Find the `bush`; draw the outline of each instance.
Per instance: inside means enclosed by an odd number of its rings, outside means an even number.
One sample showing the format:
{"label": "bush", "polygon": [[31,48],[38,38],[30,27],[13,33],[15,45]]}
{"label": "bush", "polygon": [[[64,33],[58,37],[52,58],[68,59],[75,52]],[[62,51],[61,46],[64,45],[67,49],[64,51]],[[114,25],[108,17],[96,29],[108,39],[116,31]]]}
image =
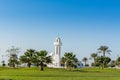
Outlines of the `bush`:
{"label": "bush", "polygon": [[89,67],[89,64],[86,64],[85,67]]}

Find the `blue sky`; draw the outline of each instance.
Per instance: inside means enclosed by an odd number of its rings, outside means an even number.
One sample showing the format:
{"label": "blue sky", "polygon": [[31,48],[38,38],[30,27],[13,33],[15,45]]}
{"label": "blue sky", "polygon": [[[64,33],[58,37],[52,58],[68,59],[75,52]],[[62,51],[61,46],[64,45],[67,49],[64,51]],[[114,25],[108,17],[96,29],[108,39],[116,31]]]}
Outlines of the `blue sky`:
{"label": "blue sky", "polygon": [[96,52],[98,48],[102,45],[104,45],[109,46],[109,47],[112,51],[111,56],[109,56],[113,59],[117,58],[117,57],[120,53],[120,44],[119,46],[120,36],[119,38],[120,30],[120,1],[116,0],[0,0],[0,55],[7,54],[5,51],[13,45],[21,48],[21,52],[19,55],[23,54],[23,52],[27,49],[32,48],[38,50],[46,49],[49,53],[54,51],[54,47],[53,43],[58,35],[61,39],[63,44],[62,47],[62,55],[66,52],[71,52],[75,53],[80,60],[84,57],[89,57],[91,53]]}

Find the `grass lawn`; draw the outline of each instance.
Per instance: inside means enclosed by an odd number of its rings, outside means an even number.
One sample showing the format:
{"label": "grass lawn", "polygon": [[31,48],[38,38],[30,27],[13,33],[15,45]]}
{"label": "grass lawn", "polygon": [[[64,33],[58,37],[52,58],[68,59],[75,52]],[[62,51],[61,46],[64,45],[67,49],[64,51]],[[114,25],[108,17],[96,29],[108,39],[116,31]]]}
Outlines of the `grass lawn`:
{"label": "grass lawn", "polygon": [[35,67],[31,68],[6,68],[0,67],[0,80],[120,80],[120,70],[118,69],[104,69],[104,70],[96,68],[81,68],[77,70],[68,71],[64,69],[59,69],[45,68],[45,70],[43,71],[39,71],[39,68]]}

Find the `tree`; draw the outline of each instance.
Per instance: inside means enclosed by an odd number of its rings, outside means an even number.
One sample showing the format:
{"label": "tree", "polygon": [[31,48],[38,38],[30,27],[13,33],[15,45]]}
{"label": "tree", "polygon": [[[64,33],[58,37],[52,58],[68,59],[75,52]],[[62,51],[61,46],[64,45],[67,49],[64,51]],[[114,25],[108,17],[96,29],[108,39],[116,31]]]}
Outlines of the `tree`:
{"label": "tree", "polygon": [[61,59],[61,66],[63,66],[64,68],[66,60],[63,56]]}
{"label": "tree", "polygon": [[20,52],[19,48],[15,48],[13,45],[10,50],[9,48],[6,52],[8,52],[9,62],[8,64],[13,67],[15,67],[15,63],[16,65],[18,63],[18,59],[17,54]]}
{"label": "tree", "polygon": [[9,65],[13,67],[15,67],[15,64],[19,63],[18,62],[18,58],[16,54],[11,54],[11,56],[9,60]]}
{"label": "tree", "polygon": [[23,54],[25,55],[20,56],[20,61],[23,63],[27,63],[27,66],[30,68],[34,57],[36,53],[37,52],[33,49],[29,49]]}
{"label": "tree", "polygon": [[112,60],[109,65],[109,67],[115,67],[116,63],[116,61]]}
{"label": "tree", "polygon": [[5,66],[6,65],[4,60],[2,60],[2,66]]}
{"label": "tree", "polygon": [[118,61],[120,62],[120,57],[118,57],[117,60]]}
{"label": "tree", "polygon": [[65,61],[67,69],[71,70],[71,68],[77,65],[78,59],[76,58],[76,54],[75,56],[72,52],[67,52],[64,54],[64,58],[63,58]]}
{"label": "tree", "polygon": [[37,60],[40,66],[40,70],[43,71],[44,69],[44,65],[50,63],[51,63],[51,56],[46,55],[49,53],[45,50],[41,50],[43,51],[39,51],[35,52],[38,54],[36,54],[37,56]]}
{"label": "tree", "polygon": [[86,67],[88,59],[89,58],[84,57],[82,60],[85,64]]}
{"label": "tree", "polygon": [[104,58],[106,53],[110,54],[111,50],[107,49],[110,47],[106,46],[100,46],[99,50],[98,48],[99,52],[99,53],[103,53]]}
{"label": "tree", "polygon": [[92,53],[91,56],[94,60],[94,67],[96,64],[97,53]]}
{"label": "tree", "polygon": [[118,57],[116,61],[116,65],[120,66],[120,57]]}
{"label": "tree", "polygon": [[105,68],[103,67],[107,67],[107,64],[112,60],[108,57],[102,56],[98,56],[100,57],[97,57],[96,62],[99,66],[100,67],[103,69]]}
{"label": "tree", "polygon": [[5,60],[3,60],[4,55],[2,55],[2,62],[1,62],[3,67],[4,66],[7,64],[5,64]]}

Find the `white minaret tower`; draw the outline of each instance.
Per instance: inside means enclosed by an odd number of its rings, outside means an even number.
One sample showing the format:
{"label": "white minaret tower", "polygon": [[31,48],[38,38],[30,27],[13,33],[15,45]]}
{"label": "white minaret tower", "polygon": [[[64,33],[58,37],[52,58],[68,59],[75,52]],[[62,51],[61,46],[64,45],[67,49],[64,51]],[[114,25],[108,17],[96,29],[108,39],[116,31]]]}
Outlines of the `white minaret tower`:
{"label": "white minaret tower", "polygon": [[55,55],[54,60],[55,58],[54,63],[54,65],[59,68],[61,65],[60,64],[60,60],[61,56],[60,58],[61,51],[61,47],[62,43],[60,38],[58,37],[57,37],[54,43],[55,47]]}

